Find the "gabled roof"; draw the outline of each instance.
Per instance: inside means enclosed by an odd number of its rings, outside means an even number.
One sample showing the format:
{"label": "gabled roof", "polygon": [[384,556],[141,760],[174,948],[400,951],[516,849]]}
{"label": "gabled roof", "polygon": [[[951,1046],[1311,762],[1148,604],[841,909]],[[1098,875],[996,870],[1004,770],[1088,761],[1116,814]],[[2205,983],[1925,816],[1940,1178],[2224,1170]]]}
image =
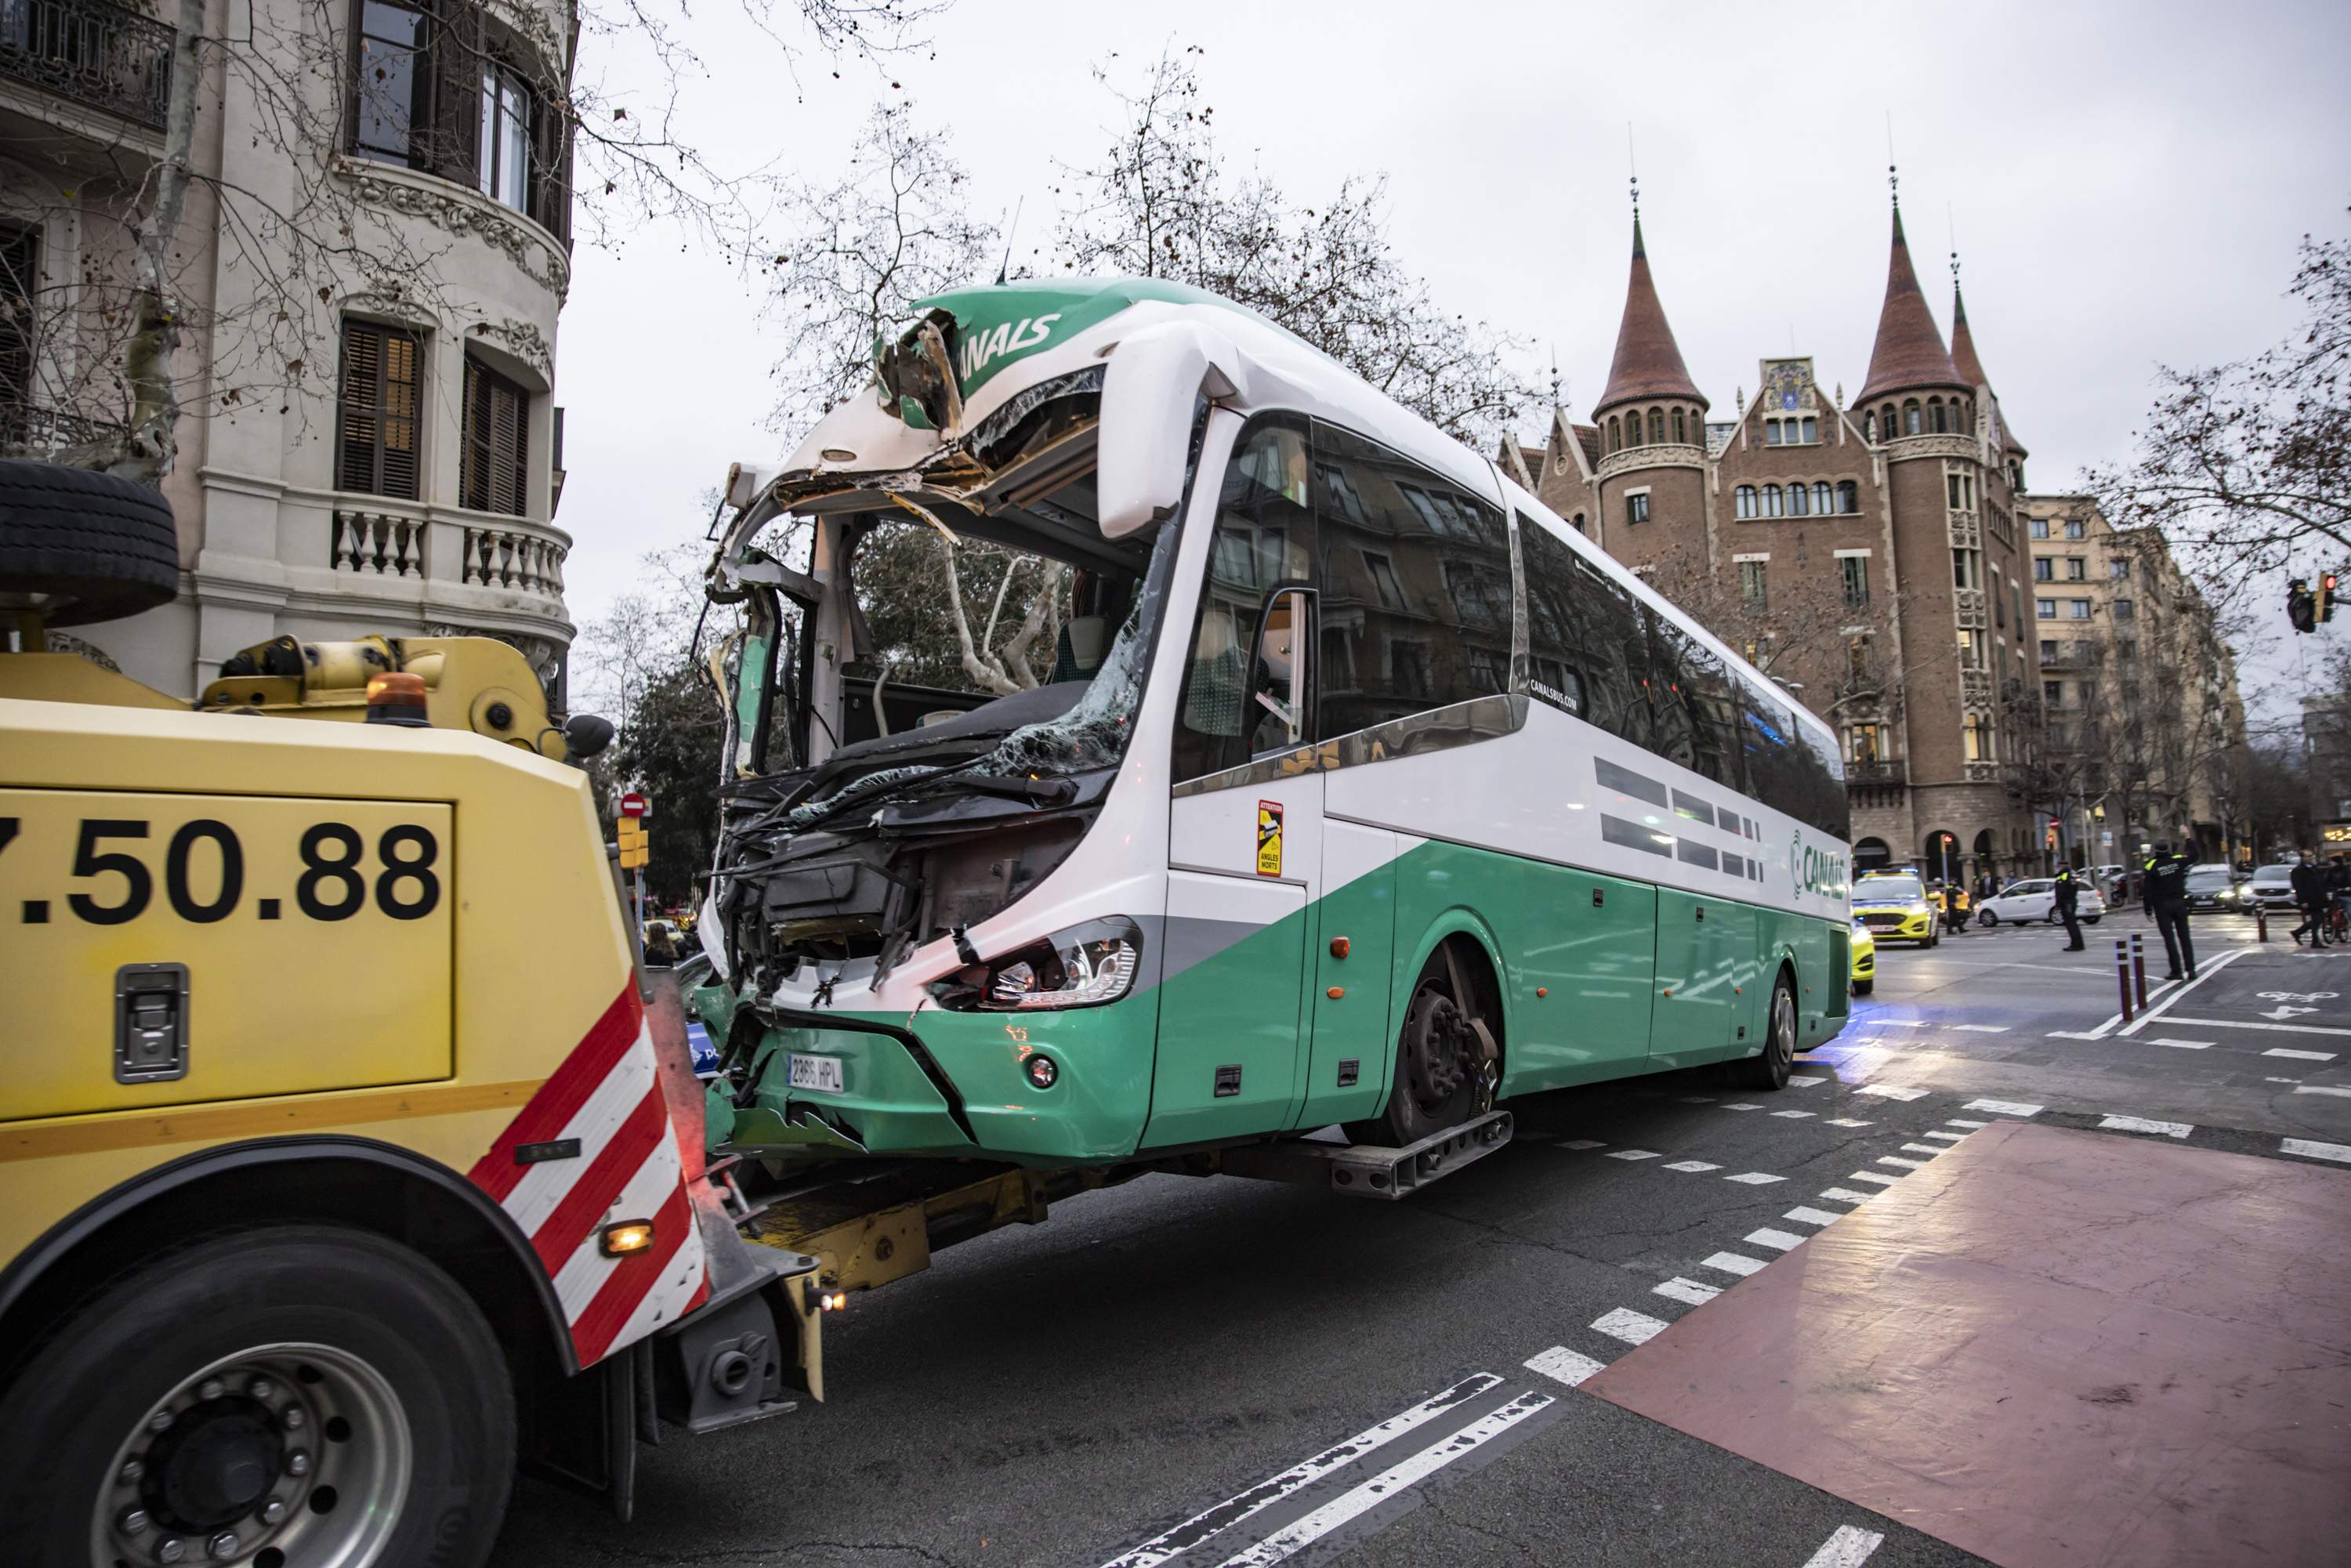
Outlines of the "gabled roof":
{"label": "gabled roof", "polygon": [[1897,204],[1894,211],[1887,285],[1866,382],[1855,402],[1862,405],[1886,393],[1924,388],[1954,388],[1975,384],[1964,379],[1952,361],[1927,303],[1912,265]]}
{"label": "gabled roof", "polygon": [[1657,296],[1646,256],[1638,214],[1635,214],[1633,247],[1626,300],[1607,385],[1593,410],[1596,415],[1625,402],[1667,396],[1693,400],[1704,407],[1707,402],[1690,378]]}

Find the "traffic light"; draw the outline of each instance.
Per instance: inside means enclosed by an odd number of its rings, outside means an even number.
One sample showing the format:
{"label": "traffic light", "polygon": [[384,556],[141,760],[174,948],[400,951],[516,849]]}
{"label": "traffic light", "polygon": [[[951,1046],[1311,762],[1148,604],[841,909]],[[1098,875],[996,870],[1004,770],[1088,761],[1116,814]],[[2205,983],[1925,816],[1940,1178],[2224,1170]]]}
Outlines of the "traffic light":
{"label": "traffic light", "polygon": [[2328,572],[2322,575],[2320,589],[2316,596],[2316,620],[2322,622],[2331,621],[2334,614],[2334,601],[2338,583],[2338,574]]}
{"label": "traffic light", "polygon": [[2289,621],[2295,632],[2304,633],[2314,632],[2317,617],[2317,603],[2304,579],[2296,578],[2290,580],[2287,600]]}

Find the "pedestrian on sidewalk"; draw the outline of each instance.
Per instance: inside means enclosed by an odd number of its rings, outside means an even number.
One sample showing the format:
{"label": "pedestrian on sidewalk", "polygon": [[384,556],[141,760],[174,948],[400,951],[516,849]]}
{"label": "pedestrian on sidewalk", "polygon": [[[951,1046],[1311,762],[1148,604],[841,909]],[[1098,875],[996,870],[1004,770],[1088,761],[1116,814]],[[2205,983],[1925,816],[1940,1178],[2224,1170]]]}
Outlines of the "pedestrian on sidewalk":
{"label": "pedestrian on sidewalk", "polygon": [[2149,857],[2145,868],[2145,910],[2153,916],[2162,935],[2169,964],[2168,980],[2194,979],[2195,964],[2185,883],[2192,862],[2168,842]]}
{"label": "pedestrian on sidewalk", "polygon": [[2063,868],[2057,873],[2053,893],[2055,909],[2067,932],[2066,951],[2082,951],[2085,948],[2076,914],[2079,889],[2070,868]]}
{"label": "pedestrian on sidewalk", "polygon": [[2325,915],[2325,873],[2305,853],[2299,856],[2289,876],[2291,894],[2303,916],[2303,923],[2289,933],[2298,946],[2304,934],[2311,935],[2313,946],[2319,946],[2318,926]]}

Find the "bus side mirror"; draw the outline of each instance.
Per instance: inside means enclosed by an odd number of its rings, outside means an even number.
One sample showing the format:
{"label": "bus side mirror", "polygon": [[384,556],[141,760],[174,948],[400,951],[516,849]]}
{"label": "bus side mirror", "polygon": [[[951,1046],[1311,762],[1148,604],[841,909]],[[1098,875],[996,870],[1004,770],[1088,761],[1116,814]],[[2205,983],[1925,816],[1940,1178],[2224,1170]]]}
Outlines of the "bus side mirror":
{"label": "bus side mirror", "polygon": [[1237,350],[1194,322],[1177,321],[1144,329],[1117,342],[1107,364],[1102,402],[1096,480],[1099,527],[1105,538],[1122,538],[1173,517],[1183,499],[1196,402],[1203,394],[1212,401],[1235,396],[1240,376]]}

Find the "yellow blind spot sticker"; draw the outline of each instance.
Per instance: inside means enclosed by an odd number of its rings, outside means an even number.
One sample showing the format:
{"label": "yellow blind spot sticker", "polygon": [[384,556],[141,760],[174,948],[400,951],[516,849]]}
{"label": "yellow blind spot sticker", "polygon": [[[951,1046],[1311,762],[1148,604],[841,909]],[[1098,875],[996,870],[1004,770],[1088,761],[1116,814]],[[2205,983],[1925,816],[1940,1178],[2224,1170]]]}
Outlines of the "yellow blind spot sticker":
{"label": "yellow blind spot sticker", "polygon": [[1283,806],[1278,802],[1260,800],[1258,805],[1257,828],[1257,873],[1264,876],[1280,876],[1282,871],[1282,830]]}

